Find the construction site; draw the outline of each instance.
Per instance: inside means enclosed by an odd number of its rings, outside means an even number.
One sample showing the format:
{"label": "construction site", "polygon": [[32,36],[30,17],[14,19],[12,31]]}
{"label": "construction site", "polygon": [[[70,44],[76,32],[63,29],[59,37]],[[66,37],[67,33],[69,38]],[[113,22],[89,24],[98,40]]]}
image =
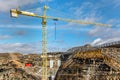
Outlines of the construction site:
{"label": "construction site", "polygon": [[[106,44],[96,47],[91,47],[90,45],[86,45],[82,47],[78,47],[70,50],[68,51],[72,52],[69,57],[60,67],[57,73],[56,78],[55,80],[119,80],[120,78],[120,65],[119,61],[120,55],[120,51],[119,46],[120,48],[120,43],[118,42],[114,42],[112,43]],[[68,55],[70,54],[65,54]]]}
{"label": "construction site", "polygon": [[[48,61],[47,72],[47,80],[120,80],[120,58],[120,41],[116,42],[114,42],[94,47],[93,47],[89,45],[88,44],[83,46],[77,47],[72,48],[66,51],[66,52],[48,53],[48,58],[47,56]],[[0,80],[42,80],[42,59],[41,55],[35,54],[23,55],[19,53],[2,53],[4,54],[0,54],[0,76]]]}
{"label": "construction site", "polygon": [[[13,42],[17,40],[23,42],[22,44],[18,43],[14,45],[9,47],[7,43],[8,48],[4,48],[7,46],[4,46],[0,47],[0,80],[120,80],[120,43],[119,36],[115,37],[115,40],[111,39],[111,35],[114,37],[113,35],[119,35],[119,28],[119,24],[114,29],[115,24],[109,24],[109,22],[114,22],[114,20],[109,21],[106,23],[100,22],[96,20],[80,20],[76,18],[76,19],[58,17],[54,16],[49,16],[47,13],[47,9],[48,11],[49,7],[46,3],[43,7],[41,11],[43,11],[42,15],[37,14],[33,12],[30,12],[26,10],[25,11],[18,8],[15,9],[13,6],[9,8],[9,16],[12,22],[11,24],[15,25],[15,23],[19,25],[17,22],[17,20],[21,22],[22,24],[22,18],[23,20],[23,25],[26,21],[24,21],[24,16],[31,17],[35,17],[31,19],[31,23],[36,18],[41,20],[41,28],[36,28],[38,29],[36,30],[41,29],[41,35],[38,33],[41,37],[41,47],[40,52],[35,52],[36,48],[34,44],[30,45],[22,45],[25,41],[27,44],[27,41],[32,43],[32,40],[36,42],[38,38],[32,37],[31,38],[32,30],[28,30],[29,33],[16,33],[22,35],[22,37],[20,38],[14,34],[15,35],[15,39],[9,41],[13,44]],[[93,39],[90,34],[85,37],[87,35],[85,35],[81,34],[78,40],[73,39],[70,35],[65,37],[63,33],[62,35],[68,44],[67,49],[68,50],[62,51],[49,51],[48,47],[49,47],[49,39],[52,36],[48,37],[49,33],[48,29],[47,24],[51,20],[55,21],[54,25],[55,27],[54,35],[56,41],[56,32],[57,34],[56,27],[56,21],[61,21],[64,26],[63,22],[68,23],[72,23],[72,26],[76,25],[77,23],[77,26],[82,25],[82,26],[87,25],[88,25],[88,27],[94,26],[92,27],[106,27],[105,30],[101,30],[98,28],[94,28],[98,30],[91,32],[97,34],[97,38],[95,35],[93,40],[97,39],[100,44],[98,45],[93,45],[90,39]],[[64,46],[61,42],[60,45],[54,45],[57,47],[61,47],[61,48],[67,45],[67,44],[64,44]],[[86,42],[81,45],[79,42],[83,40],[86,39]],[[68,41],[71,41],[75,42],[73,41],[78,42],[75,47],[74,45],[74,44]],[[86,6],[87,4],[91,5],[90,3],[86,3],[82,8],[80,6],[80,10]],[[11,37],[5,35],[4,39],[9,38]],[[29,54],[24,54],[25,50],[29,52]],[[115,34],[112,31],[116,30],[117,28],[118,30]],[[1,42],[6,43],[0,37]],[[93,28],[92,29],[88,28],[86,31],[92,30]],[[28,20],[28,25],[29,24],[33,26]],[[68,48],[68,46],[74,46],[74,47]],[[26,40],[22,38],[27,38],[28,37],[30,37]],[[110,41],[105,38],[109,38],[110,37]],[[74,7],[69,9],[74,10]],[[28,28],[25,25],[24,29]],[[10,50],[12,49],[13,47],[15,51]],[[102,6],[103,10],[104,9],[106,8]],[[110,35],[107,31],[111,32]],[[95,11],[98,8],[94,8]],[[0,36],[4,33],[4,32],[0,34]],[[104,40],[105,42],[103,43],[101,42]],[[20,25],[17,29],[19,30]],[[23,17],[19,19],[18,20],[19,17]],[[23,10],[26,7],[24,6]],[[104,33],[106,30],[106,34]],[[52,47],[51,43],[50,47]],[[42,1],[41,3],[38,4],[42,4]],[[85,10],[87,10],[86,7]],[[77,11],[79,11],[78,8]],[[7,27],[10,28],[10,26]],[[102,38],[98,38],[103,37],[103,39]],[[95,41],[92,42],[95,43]],[[9,5],[11,4],[10,2]],[[32,4],[34,3],[29,3]],[[93,12],[92,15],[93,17]],[[91,14],[87,15],[88,16]],[[29,20],[30,18],[27,19]],[[76,32],[77,34],[77,29]],[[107,34],[108,36],[105,35]],[[30,36],[25,36],[28,35]],[[33,47],[28,47],[31,46]]]}

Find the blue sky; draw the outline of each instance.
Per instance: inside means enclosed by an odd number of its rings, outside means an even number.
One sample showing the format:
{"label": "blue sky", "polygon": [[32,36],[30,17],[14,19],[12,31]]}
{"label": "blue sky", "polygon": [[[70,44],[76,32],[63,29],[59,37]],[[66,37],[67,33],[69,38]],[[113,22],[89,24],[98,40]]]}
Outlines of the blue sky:
{"label": "blue sky", "polygon": [[[41,51],[41,44],[42,38],[41,31],[42,33],[41,26],[41,19],[19,15],[19,17],[17,18],[12,18],[11,19],[9,10],[15,8],[15,9],[19,7],[20,10],[32,12],[39,15],[42,15],[43,11],[43,7],[45,4],[50,7],[47,11],[47,15],[50,16],[76,20],[82,20],[87,22],[91,21],[92,22],[96,22],[108,24],[111,24],[112,26],[111,28],[89,25],[84,25],[62,21],[59,21],[47,20],[48,34],[48,51],[65,51],[70,48],[72,47],[85,45],[86,44],[90,44],[94,46],[97,45],[103,44],[107,42],[117,41],[120,40],[120,0],[70,0],[20,0],[0,0],[0,50],[2,52],[11,52],[32,53],[40,53]],[[55,37],[55,22],[56,24],[56,40]]]}

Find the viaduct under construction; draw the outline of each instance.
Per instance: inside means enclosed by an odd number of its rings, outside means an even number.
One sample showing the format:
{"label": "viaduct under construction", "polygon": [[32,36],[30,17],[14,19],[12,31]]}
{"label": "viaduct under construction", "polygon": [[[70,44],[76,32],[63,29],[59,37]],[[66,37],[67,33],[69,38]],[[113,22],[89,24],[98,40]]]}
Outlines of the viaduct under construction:
{"label": "viaduct under construction", "polygon": [[64,58],[62,61],[62,63],[58,71],[57,72],[55,79],[56,80],[120,80],[120,41],[116,42],[114,42],[98,46],[94,47],[89,46],[91,45],[86,45],[82,47],[78,47],[68,50],[68,53],[63,55],[65,57],[69,57],[66,59]]}

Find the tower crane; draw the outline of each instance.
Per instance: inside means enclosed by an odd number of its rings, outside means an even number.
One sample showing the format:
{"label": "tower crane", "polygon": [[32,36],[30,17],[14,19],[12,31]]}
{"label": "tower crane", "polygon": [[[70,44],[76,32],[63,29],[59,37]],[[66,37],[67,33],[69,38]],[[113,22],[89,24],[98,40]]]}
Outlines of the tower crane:
{"label": "tower crane", "polygon": [[71,22],[81,24],[86,24],[90,25],[101,26],[109,27],[112,26],[108,24],[104,24],[93,22],[87,22],[79,20],[74,20],[70,19],[60,18],[48,16],[46,16],[46,11],[48,8],[45,4],[44,9],[43,15],[39,15],[29,12],[25,11],[21,11],[17,9],[12,9],[10,10],[11,16],[17,18],[18,16],[18,14],[28,16],[39,18],[43,19],[42,20],[42,80],[48,80],[47,77],[48,77],[47,72],[48,61],[47,60],[47,29],[46,25],[47,23],[47,19],[58,20],[69,22]]}

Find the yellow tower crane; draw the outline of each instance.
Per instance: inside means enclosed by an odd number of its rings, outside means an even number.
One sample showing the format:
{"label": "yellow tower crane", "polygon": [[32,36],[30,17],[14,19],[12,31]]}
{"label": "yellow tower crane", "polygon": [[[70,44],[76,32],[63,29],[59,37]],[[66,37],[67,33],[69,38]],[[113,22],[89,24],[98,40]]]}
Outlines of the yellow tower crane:
{"label": "yellow tower crane", "polygon": [[44,12],[42,16],[29,12],[17,10],[18,9],[12,9],[10,10],[11,16],[17,18],[18,16],[18,14],[29,16],[34,17],[41,18],[42,20],[42,80],[48,80],[47,69],[48,64],[47,57],[47,29],[46,25],[47,21],[46,22],[47,19],[58,20],[62,20],[63,21],[76,23],[81,24],[87,24],[91,25],[100,26],[110,27],[112,25],[98,23],[92,22],[87,22],[78,20],[74,20],[70,19],[59,18],[48,16],[46,16],[46,11],[48,7],[45,5],[44,8]]}

